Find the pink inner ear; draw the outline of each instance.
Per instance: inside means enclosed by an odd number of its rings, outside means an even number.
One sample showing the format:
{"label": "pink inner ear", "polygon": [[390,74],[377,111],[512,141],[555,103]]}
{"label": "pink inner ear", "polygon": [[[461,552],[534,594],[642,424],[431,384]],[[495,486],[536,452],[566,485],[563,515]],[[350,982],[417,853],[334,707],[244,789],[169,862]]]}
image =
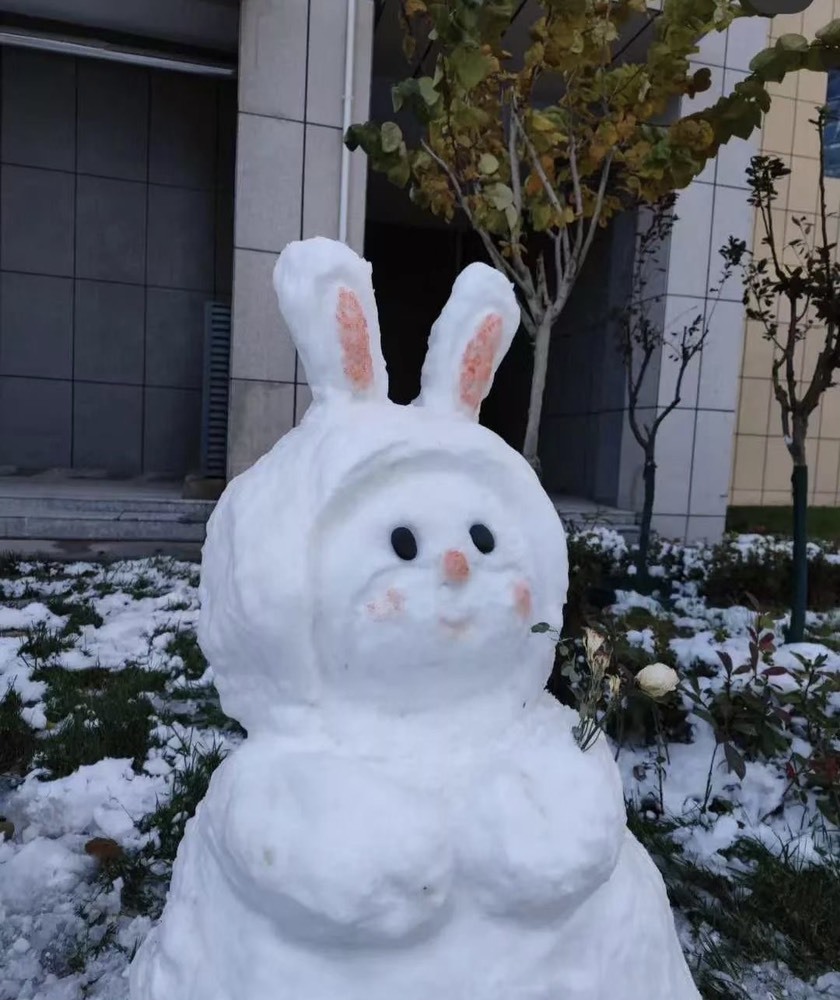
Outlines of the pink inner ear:
{"label": "pink inner ear", "polygon": [[343,370],[352,387],[359,391],[367,390],[373,384],[373,368],[368,327],[364,312],[356,294],[347,288],[339,288],[336,316],[343,356]]}
{"label": "pink inner ear", "polygon": [[500,346],[502,335],[502,320],[500,315],[494,313],[486,317],[466,347],[460,369],[460,400],[473,411],[477,411],[488,390],[493,372],[493,364]]}

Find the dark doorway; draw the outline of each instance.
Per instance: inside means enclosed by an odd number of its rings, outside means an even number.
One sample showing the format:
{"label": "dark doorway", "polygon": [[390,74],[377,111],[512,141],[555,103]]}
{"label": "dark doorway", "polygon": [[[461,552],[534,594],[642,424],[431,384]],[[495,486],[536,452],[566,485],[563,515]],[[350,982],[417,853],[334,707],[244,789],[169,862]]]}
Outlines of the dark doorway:
{"label": "dark doorway", "polygon": [[[420,375],[431,327],[449,297],[455,278],[467,264],[484,258],[480,242],[474,234],[447,228],[423,228],[415,226],[369,221],[366,228],[365,256],[371,262],[382,333],[382,343],[390,381],[390,398],[403,405],[414,399],[420,391]],[[530,340],[521,327],[506,357],[501,363],[491,391],[481,410],[481,422],[517,449],[521,446],[525,428],[532,360]]]}

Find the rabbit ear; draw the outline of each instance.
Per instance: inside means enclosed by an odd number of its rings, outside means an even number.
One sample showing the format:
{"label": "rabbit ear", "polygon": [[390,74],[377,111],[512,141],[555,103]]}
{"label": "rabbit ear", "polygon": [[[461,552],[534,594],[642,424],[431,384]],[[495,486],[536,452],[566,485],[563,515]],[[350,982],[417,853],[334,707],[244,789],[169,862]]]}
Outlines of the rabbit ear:
{"label": "rabbit ear", "polygon": [[287,244],[277,260],[273,278],[279,306],[302,360],[315,402],[342,397],[387,400],[387,373],[381,350],[377,311],[371,279],[371,266],[344,244],[321,237]]}
{"label": "rabbit ear", "polygon": [[455,412],[477,419],[481,404],[489,392],[497,368],[508,349],[520,322],[520,311],[511,283],[496,269],[481,263],[472,263],[458,276],[449,299],[431,330],[428,349],[421,376],[421,391],[416,404],[450,413]]}

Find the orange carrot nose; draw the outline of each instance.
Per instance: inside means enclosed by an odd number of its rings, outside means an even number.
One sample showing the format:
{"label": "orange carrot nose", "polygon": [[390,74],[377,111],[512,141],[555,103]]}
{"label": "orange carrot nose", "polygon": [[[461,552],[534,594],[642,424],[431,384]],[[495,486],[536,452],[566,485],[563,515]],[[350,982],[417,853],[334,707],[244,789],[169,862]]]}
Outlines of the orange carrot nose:
{"label": "orange carrot nose", "polygon": [[459,550],[450,549],[444,554],[443,561],[443,571],[446,582],[453,584],[462,584],[466,582],[470,574],[470,568],[466,556]]}

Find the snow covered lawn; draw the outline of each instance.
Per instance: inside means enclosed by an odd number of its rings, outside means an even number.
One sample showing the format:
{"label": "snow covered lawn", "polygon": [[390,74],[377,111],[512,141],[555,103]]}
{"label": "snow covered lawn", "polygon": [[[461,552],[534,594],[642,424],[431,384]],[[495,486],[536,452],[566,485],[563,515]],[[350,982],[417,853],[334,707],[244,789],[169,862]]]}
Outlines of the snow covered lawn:
{"label": "snow covered lawn", "polygon": [[[584,582],[627,573],[626,550],[617,535],[592,530],[572,543],[576,606],[571,631],[558,656],[558,674],[570,698],[584,670],[579,633],[585,621],[606,634],[620,707],[606,723],[624,778],[631,826],[653,853],[667,881],[685,946],[706,998],[840,998],[840,598],[838,556],[814,549],[819,611],[809,615],[810,642],[787,647],[769,579],[783,572],[785,545],[742,536],[724,551],[662,547],[653,595],[622,589],[614,607],[599,612],[586,604]],[[198,608],[196,566],[161,559],[101,565],[3,561],[0,567],[0,1000],[126,1000],[126,964],[160,911],[179,838],[216,765],[244,733],[220,711],[209,670],[194,639]],[[655,704],[637,688],[634,674],[654,661],[677,668],[681,687]],[[738,593],[750,589],[751,573],[770,598],[765,619],[738,603]]]}

